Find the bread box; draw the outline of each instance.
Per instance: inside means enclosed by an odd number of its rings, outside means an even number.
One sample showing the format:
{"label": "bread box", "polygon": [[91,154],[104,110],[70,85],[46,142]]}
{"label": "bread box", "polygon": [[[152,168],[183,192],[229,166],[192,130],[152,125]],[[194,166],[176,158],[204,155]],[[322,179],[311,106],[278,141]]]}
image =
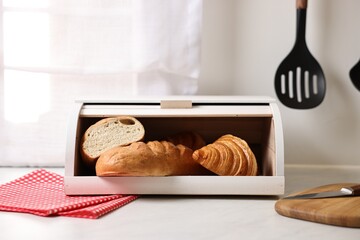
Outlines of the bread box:
{"label": "bread box", "polygon": [[[65,194],[70,195],[123,194],[165,194],[188,195],[279,195],[284,193],[284,157],[283,134],[280,113],[275,100],[267,97],[245,96],[170,96],[154,98],[136,98],[124,100],[107,100],[97,101],[91,100],[75,101],[68,127],[65,173]],[[215,175],[203,176],[132,177],[100,177],[96,176],[93,169],[88,169],[83,163],[79,151],[80,141],[82,136],[88,127],[103,118],[126,115],[136,117],[143,125],[145,129],[145,141],[162,139],[166,136],[182,131],[194,131],[202,135],[206,142],[211,143],[224,134],[233,134],[247,141],[256,157],[260,172],[258,176],[219,176]]]}

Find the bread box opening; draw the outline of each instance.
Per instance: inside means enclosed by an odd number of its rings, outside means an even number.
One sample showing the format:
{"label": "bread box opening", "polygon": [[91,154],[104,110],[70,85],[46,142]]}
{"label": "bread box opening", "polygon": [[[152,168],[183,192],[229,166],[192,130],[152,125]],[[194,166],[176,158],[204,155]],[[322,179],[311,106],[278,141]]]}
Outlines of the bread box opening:
{"label": "bread box opening", "polygon": [[[69,123],[65,170],[65,190],[67,194],[113,194],[117,193],[140,194],[240,194],[251,195],[255,194],[266,195],[281,194],[284,190],[283,136],[280,115],[276,104],[272,99],[232,97],[199,97],[195,100],[191,100],[191,104],[178,104],[174,109],[172,104],[164,104],[164,109],[158,100],[112,101],[76,101],[75,109]],[[102,119],[117,116],[132,116],[141,122],[145,129],[145,142],[155,140],[161,140],[171,135],[182,132],[195,132],[201,135],[207,144],[211,143],[223,135],[230,134],[239,137],[247,142],[255,155],[259,169],[258,176],[225,176],[215,175],[148,177],[100,177],[96,176],[94,167],[89,168],[83,161],[80,152],[81,139],[87,129],[93,124]]]}
{"label": "bread box opening", "polygon": [[[179,117],[143,117],[137,116],[136,118],[142,123],[145,129],[145,137],[144,141],[161,140],[168,136],[181,132],[187,131],[196,132],[202,136],[206,143],[211,143],[223,135],[230,134],[237,136],[245,140],[249,145],[256,157],[259,168],[259,174],[265,176],[270,176],[276,174],[272,164],[275,160],[275,154],[273,146],[274,140],[272,117]],[[95,176],[94,168],[89,168],[83,162],[79,152],[80,146],[80,141],[77,141],[75,163],[76,163],[75,172],[75,176]],[[79,138],[83,135],[88,127],[105,117],[81,117],[79,120]]]}

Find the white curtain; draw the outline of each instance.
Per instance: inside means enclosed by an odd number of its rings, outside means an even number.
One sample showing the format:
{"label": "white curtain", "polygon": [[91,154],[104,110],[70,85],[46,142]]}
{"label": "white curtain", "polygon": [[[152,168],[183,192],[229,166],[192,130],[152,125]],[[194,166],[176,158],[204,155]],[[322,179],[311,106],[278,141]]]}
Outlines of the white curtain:
{"label": "white curtain", "polygon": [[200,40],[202,5],[202,0],[33,0],[2,0],[1,11],[1,32],[2,74],[0,84],[0,166],[63,166],[64,162],[67,122],[71,107],[74,99],[89,98],[123,98],[129,95],[174,95],[195,94],[197,90],[197,83],[200,67]]}

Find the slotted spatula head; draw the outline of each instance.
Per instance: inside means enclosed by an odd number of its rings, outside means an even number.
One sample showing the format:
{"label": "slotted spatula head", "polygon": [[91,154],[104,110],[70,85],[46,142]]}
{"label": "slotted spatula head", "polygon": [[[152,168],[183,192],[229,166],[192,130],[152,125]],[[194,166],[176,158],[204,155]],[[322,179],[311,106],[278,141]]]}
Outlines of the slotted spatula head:
{"label": "slotted spatula head", "polygon": [[291,108],[300,109],[309,109],[317,106],[324,100],[326,87],[324,74],[320,65],[310,52],[306,44],[305,38],[306,16],[307,1],[301,0],[297,0],[297,29],[295,45],[287,57],[282,61],[277,70],[275,77],[275,87],[276,93],[280,101],[285,105]]}
{"label": "slotted spatula head", "polygon": [[275,87],[278,98],[286,106],[297,109],[308,109],[316,107],[323,101],[325,94],[325,77],[320,65],[307,49],[305,47],[301,52],[296,49],[289,54],[283,61],[278,68],[275,78]]}

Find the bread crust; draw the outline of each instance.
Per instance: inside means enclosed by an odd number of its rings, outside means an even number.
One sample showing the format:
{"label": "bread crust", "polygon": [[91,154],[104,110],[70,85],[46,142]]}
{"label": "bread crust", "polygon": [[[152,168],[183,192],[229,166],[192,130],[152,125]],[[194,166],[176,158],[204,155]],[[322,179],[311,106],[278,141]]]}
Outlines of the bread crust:
{"label": "bread crust", "polygon": [[100,156],[96,164],[96,176],[162,176],[185,175],[200,175],[209,174],[209,171],[193,160],[192,155],[193,151],[189,148],[182,145],[175,145],[167,141],[151,141],[147,143],[139,142],[132,143],[128,146],[122,146],[110,149]]}
{"label": "bread crust", "polygon": [[201,135],[195,132],[189,131],[183,131],[185,132],[180,132],[173,135],[169,136],[164,140],[166,140],[173,143],[175,145],[181,144],[192,149],[194,151],[201,148],[205,146],[206,144],[204,140]]}
{"label": "bread crust", "polygon": [[83,162],[87,165],[93,167],[101,154],[106,151],[114,147],[128,145],[134,142],[141,141],[144,139],[145,134],[145,130],[143,126],[136,118],[129,116],[117,116],[119,117],[104,118],[89,127],[85,132],[80,142],[80,153],[82,157]]}

